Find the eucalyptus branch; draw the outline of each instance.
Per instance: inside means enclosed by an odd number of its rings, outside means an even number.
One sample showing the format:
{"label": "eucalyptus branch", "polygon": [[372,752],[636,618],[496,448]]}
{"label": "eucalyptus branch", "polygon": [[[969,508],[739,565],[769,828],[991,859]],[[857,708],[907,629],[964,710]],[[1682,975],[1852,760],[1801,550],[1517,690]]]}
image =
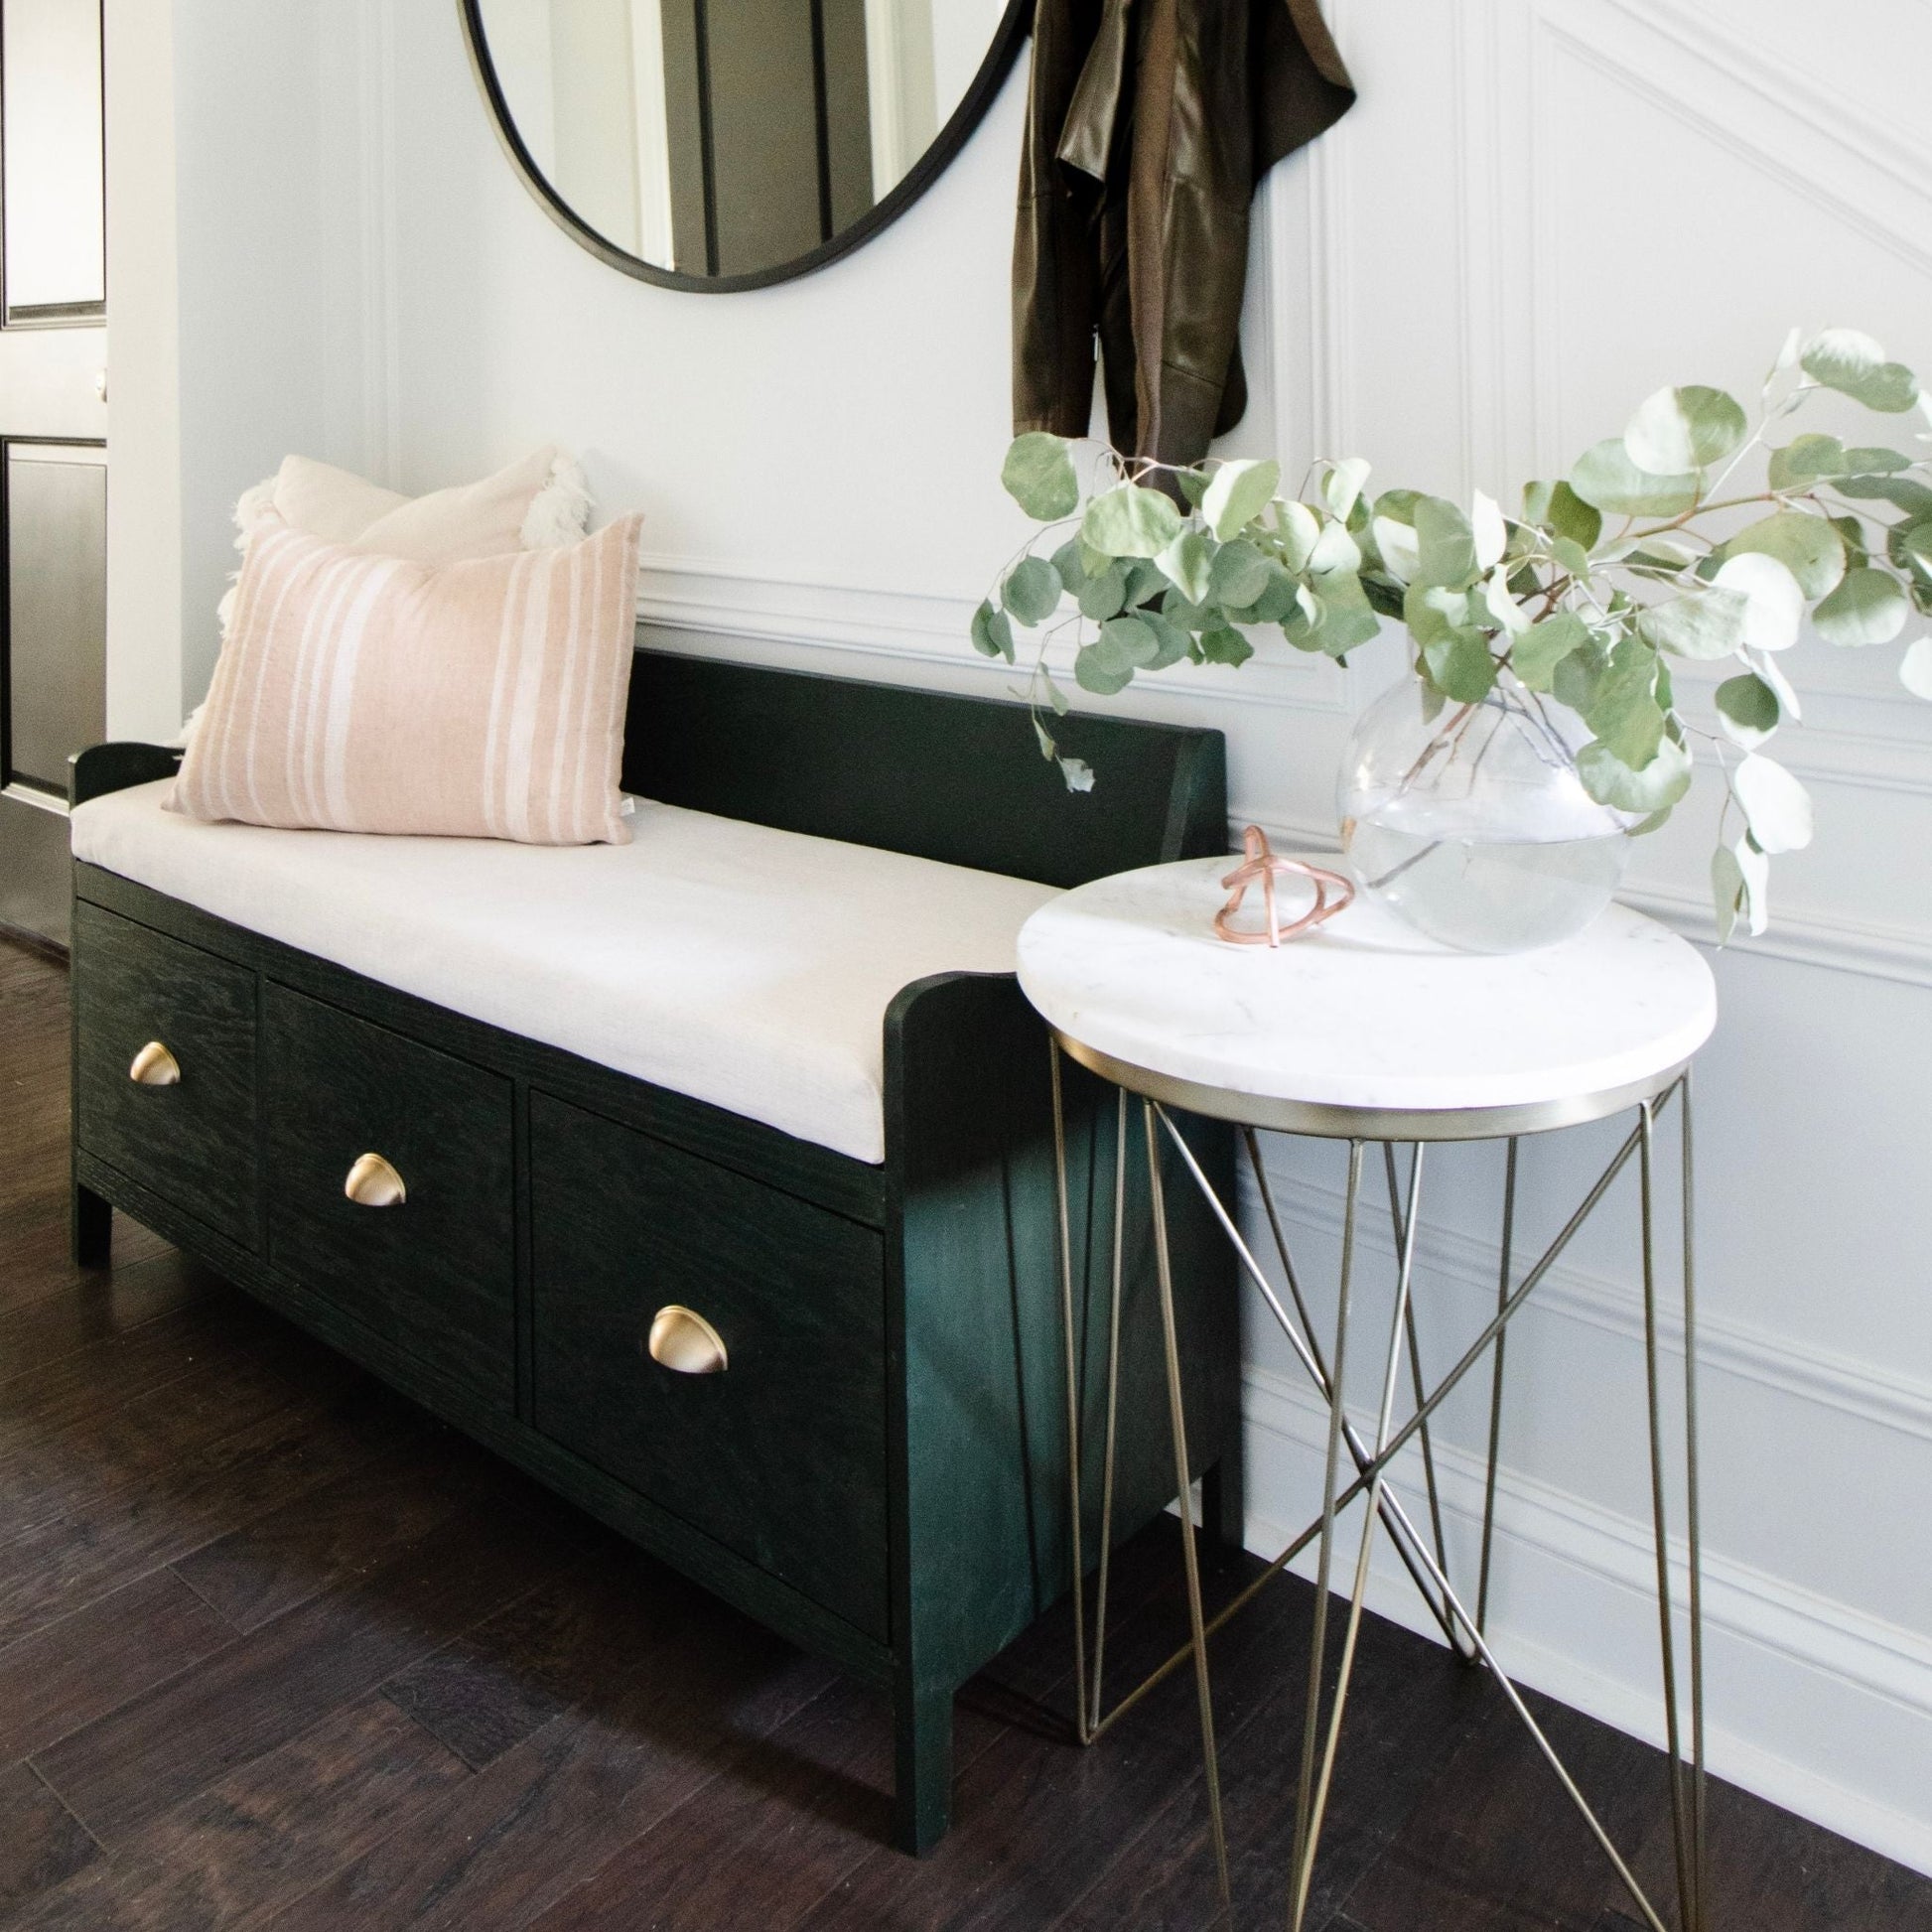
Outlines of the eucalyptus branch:
{"label": "eucalyptus branch", "polygon": [[[1725,391],[1695,386],[1661,390],[1644,402],[1622,434],[1587,451],[1562,483],[1531,484],[1519,515],[1400,488],[1365,496],[1366,465],[1318,459],[1287,496],[1277,464],[1231,458],[1182,467],[1103,450],[1084,492],[1066,440],[1032,434],[1014,443],[1002,480],[1042,530],[1010,560],[972,622],[976,648],[1015,661],[1015,624],[1041,632],[1027,692],[1044,756],[1060,756],[1038,695],[1059,690],[1046,667],[1047,643],[1074,622],[1073,682],[1099,698],[1174,665],[1237,667],[1271,631],[1289,648],[1341,660],[1399,615],[1432,726],[1400,785],[1419,784],[1457,764],[1479,767],[1508,719],[1529,732],[1537,758],[1560,762],[1611,820],[1647,831],[1665,818],[1693,784],[1692,743],[1714,747],[1725,785],[1714,871],[1721,934],[1739,918],[1760,929],[1765,859],[1810,839],[1810,804],[1796,778],[1761,749],[1795,710],[1775,655],[1798,641],[1802,622],[1839,647],[1890,642],[1932,608],[1932,460],[1813,433],[1773,448],[1770,434],[1821,393],[1844,395],[1886,417],[1921,404],[1916,377],[1856,331],[1830,330],[1791,342],[1761,385],[1755,425]],[[1670,660],[1733,661],[1716,693],[1717,730],[1682,715]],[[1900,674],[1910,690],[1932,697],[1932,637],[1909,645]],[[1085,789],[1094,776],[1079,760],[1060,759],[1068,783]],[[1766,469],[1759,488],[1733,486],[1760,460]],[[1172,475],[1185,503],[1147,484]],[[1085,616],[1055,617],[1068,596]]]}

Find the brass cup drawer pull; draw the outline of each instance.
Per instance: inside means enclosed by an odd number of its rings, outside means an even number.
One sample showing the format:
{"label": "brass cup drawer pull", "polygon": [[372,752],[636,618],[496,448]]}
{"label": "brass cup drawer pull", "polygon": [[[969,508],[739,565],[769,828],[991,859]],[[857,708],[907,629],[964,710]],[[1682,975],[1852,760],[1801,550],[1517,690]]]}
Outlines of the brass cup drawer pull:
{"label": "brass cup drawer pull", "polygon": [[182,1076],[180,1064],[167,1046],[159,1040],[151,1040],[136,1054],[129,1068],[129,1078],[133,1083],[150,1087],[165,1087],[179,1085]]}
{"label": "brass cup drawer pull", "polygon": [[723,1339],[710,1322],[690,1309],[676,1305],[666,1305],[655,1313],[649,1331],[646,1350],[653,1361],[679,1374],[702,1375],[722,1373],[728,1368],[728,1352]]}
{"label": "brass cup drawer pull", "polygon": [[406,1197],[405,1184],[397,1170],[381,1156],[371,1152],[358,1157],[345,1180],[345,1194],[353,1203],[369,1207],[389,1207],[404,1204]]}

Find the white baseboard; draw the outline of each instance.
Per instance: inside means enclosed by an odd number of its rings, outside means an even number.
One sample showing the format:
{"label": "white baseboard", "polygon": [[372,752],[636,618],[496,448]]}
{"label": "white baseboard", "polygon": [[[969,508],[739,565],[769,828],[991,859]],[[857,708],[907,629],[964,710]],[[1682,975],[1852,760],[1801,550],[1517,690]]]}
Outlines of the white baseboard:
{"label": "white baseboard", "polygon": [[[1725,1558],[1706,1554],[1704,1601],[1710,1767],[1714,1773],[1920,1871],[1932,1873],[1932,1641]],[[1650,1527],[1505,1468],[1499,1474],[1490,1635],[1503,1666],[1527,1685],[1657,1745],[1664,1741]],[[1312,1392],[1269,1370],[1248,1369],[1244,1403],[1249,1468],[1248,1547],[1271,1558],[1318,1511],[1326,1410]],[[1473,1586],[1484,1472],[1480,1457],[1439,1440],[1436,1458],[1453,1581]],[[1440,1633],[1384,1537],[1372,1564],[1369,1603],[1378,1613],[1440,1641]],[[1396,1486],[1420,1522],[1421,1466],[1412,1449]],[[1344,1519],[1344,1568],[1352,1568],[1359,1508]],[[1673,1564],[1681,1635],[1685,1575],[1681,1547]],[[1312,1577],[1312,1549],[1294,1566]]]}

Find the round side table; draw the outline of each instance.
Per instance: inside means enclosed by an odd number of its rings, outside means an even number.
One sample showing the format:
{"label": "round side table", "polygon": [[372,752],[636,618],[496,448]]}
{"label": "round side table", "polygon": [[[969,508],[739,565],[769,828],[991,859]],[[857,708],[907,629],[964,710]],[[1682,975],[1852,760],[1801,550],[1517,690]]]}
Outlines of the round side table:
{"label": "round side table", "polygon": [[[1111,1523],[1103,1500],[1094,1678],[1086,1672],[1080,1423],[1074,1350],[1067,1346],[1075,1620],[1081,1736],[1090,1742],[1156,1683],[1192,1659],[1214,1844],[1224,1901],[1227,1871],[1205,1639],[1303,1549],[1317,1545],[1317,1574],[1292,1867],[1291,1924],[1302,1926],[1336,1754],[1378,1522],[1384,1528],[1451,1647],[1491,1673],[1655,1932],[1668,1930],[1494,1654],[1485,1633],[1507,1326],[1632,1159],[1640,1174],[1647,1416],[1669,1774],[1681,1927],[1703,1932],[1704,1746],[1690,1060],[1716,1024],[1715,984],[1699,953],[1655,922],[1616,905],[1578,938],[1529,955],[1475,956],[1441,948],[1371,901],[1358,901],[1309,937],[1280,947],[1227,945],[1210,930],[1231,861],[1211,858],[1117,875],[1071,892],[1032,915],[1019,940],[1020,984],[1052,1030],[1056,1113],[1063,1053],[1117,1088],[1122,1147],[1131,1095],[1143,1114],[1191,1639],[1103,1718],[1099,1677]],[[1321,1511],[1211,1623],[1204,1617],[1196,1559],[1163,1183],[1164,1138],[1201,1192],[1328,1411]],[[1412,1289],[1426,1148],[1435,1142],[1506,1142],[1496,1312],[1432,1389],[1426,1385]],[[1317,1337],[1263,1166],[1257,1129],[1347,1142],[1347,1178],[1332,1346]],[[1688,1677],[1681,1697],[1667,1521],[1659,1311],[1658,1126],[1674,1102],[1680,1147]],[[1492,1363],[1481,1550],[1472,1608],[1450,1579],[1435,1473],[1430,1418],[1487,1354]],[[1618,1150],[1555,1238],[1526,1270],[1515,1261],[1519,1140],[1629,1112],[1635,1117]],[[1399,1266],[1373,1429],[1364,1435],[1342,1405],[1367,1148],[1378,1143]],[[1287,1290],[1284,1298],[1190,1149],[1176,1112],[1237,1124]],[[1340,1510],[1365,1498],[1333,1689],[1326,1687],[1329,1607]],[[1421,1449],[1430,1525],[1423,1529],[1390,1485],[1390,1462],[1414,1441]],[[1073,1316],[1063,1113],[1058,1115],[1062,1314],[1071,1338]],[[1112,1323],[1119,1333],[1124,1162],[1117,1163]],[[1116,1389],[1109,1381],[1103,1498],[1111,1497]],[[1411,1400],[1396,1418],[1406,1356]]]}

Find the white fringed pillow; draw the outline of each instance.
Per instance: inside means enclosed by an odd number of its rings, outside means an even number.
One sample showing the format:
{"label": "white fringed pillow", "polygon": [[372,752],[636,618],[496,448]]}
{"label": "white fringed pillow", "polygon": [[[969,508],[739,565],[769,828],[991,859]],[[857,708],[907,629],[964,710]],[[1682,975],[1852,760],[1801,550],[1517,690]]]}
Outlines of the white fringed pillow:
{"label": "white fringed pillow", "polygon": [[[449,487],[412,498],[334,466],[294,454],[285,458],[276,475],[244,492],[235,505],[236,549],[243,552],[263,518],[275,514],[292,529],[346,545],[433,565],[577,542],[586,533],[593,504],[583,472],[575,458],[548,446],[477,483]],[[224,637],[233,610],[236,589],[232,583],[216,609]]]}
{"label": "white fringed pillow", "polygon": [[619,781],[633,631],[639,517],[627,516],[580,543],[432,565],[310,536],[270,509],[260,513],[244,556],[235,609],[204,713],[167,806],[200,819],[356,832],[486,837],[555,845],[628,842]]}
{"label": "white fringed pillow", "polygon": [[244,547],[260,518],[271,510],[295,530],[381,554],[438,564],[575,542],[585,534],[591,503],[581,467],[570,457],[548,446],[479,482],[411,498],[331,465],[291,454],[274,477],[246,492],[236,506],[237,547]]}

